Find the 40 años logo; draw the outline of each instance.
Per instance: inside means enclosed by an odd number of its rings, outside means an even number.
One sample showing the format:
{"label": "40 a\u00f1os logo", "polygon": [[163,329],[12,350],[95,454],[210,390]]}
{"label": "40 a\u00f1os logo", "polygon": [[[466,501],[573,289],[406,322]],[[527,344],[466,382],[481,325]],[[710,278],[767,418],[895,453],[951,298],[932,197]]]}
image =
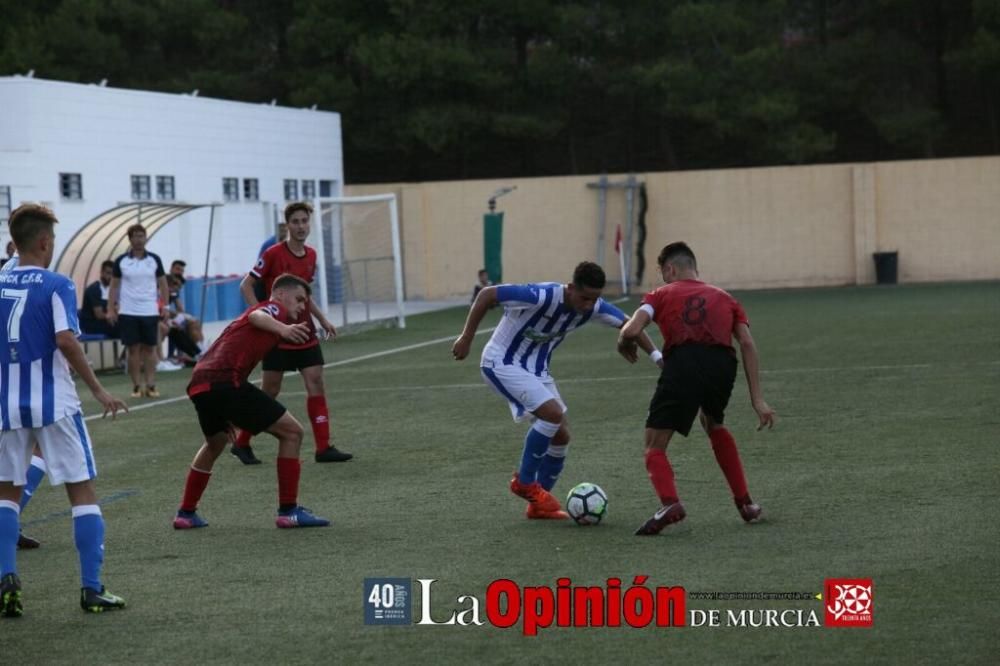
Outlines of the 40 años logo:
{"label": "40 a\u00f1os logo", "polygon": [[434,614],[432,596],[435,579],[417,579],[421,592],[421,611],[417,625],[449,626],[482,626],[487,621],[495,627],[510,628],[520,623],[523,635],[534,636],[541,629],[553,627],[617,627],[625,625],[638,628],[654,625],[658,627],[685,626],[686,592],[683,587],[647,587],[648,576],[638,575],[633,578],[631,586],[623,589],[621,578],[608,578],[603,586],[574,586],[569,578],[558,578],[555,586],[521,586],[509,579],[498,579],[488,585],[485,592],[485,622],[482,618],[480,598],[472,595],[460,595],[450,612]]}

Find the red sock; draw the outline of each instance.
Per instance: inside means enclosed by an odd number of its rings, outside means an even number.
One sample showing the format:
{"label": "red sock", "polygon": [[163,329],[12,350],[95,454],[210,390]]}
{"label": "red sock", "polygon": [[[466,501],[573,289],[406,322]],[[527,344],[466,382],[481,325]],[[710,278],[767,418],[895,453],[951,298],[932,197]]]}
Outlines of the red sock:
{"label": "red sock", "polygon": [[297,458],[292,458],[278,457],[276,461],[278,485],[278,495],[279,505],[292,505],[297,504],[297,499],[301,467],[301,461]]}
{"label": "red sock", "polygon": [[321,453],[330,447],[329,443],[330,435],[328,411],[325,396],[311,396],[307,398],[307,411],[314,435],[316,453]]}
{"label": "red sock", "polygon": [[677,492],[674,480],[674,473],[664,450],[654,448],[646,449],[645,458],[646,468],[655,490],[662,504],[667,505],[678,501]]}
{"label": "red sock", "polygon": [[249,448],[252,437],[252,435],[249,431],[240,429],[236,439],[234,445],[239,448]]}
{"label": "red sock", "polygon": [[725,427],[716,427],[710,431],[709,435],[714,453],[717,461],[724,474],[735,499],[740,499],[748,496],[748,491],[743,468],[734,438]]}
{"label": "red sock", "polygon": [[205,472],[191,467],[186,480],[184,491],[180,508],[184,511],[195,511],[202,495],[211,477],[211,472]]}

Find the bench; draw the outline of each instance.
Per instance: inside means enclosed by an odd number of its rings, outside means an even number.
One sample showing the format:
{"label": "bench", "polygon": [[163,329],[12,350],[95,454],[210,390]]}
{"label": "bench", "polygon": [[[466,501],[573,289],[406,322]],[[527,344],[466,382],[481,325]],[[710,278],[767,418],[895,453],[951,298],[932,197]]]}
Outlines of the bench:
{"label": "bench", "polygon": [[83,333],[77,337],[84,349],[85,354],[91,366],[96,370],[116,369],[120,351],[120,340],[116,338],[109,338],[103,334]]}

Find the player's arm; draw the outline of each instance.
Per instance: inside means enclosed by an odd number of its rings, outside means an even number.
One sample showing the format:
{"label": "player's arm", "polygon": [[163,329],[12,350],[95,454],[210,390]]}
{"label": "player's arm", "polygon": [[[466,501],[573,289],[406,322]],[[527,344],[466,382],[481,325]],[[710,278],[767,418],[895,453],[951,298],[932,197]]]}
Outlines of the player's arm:
{"label": "player's arm", "polygon": [[481,289],[469,311],[462,333],[453,344],[452,351],[455,360],[462,360],[468,356],[477,329],[487,312],[498,303],[497,287],[491,286]]}
{"label": "player's arm", "polygon": [[247,273],[240,283],[239,288],[242,295],[245,301],[250,308],[258,304],[258,302],[255,291],[255,287],[259,279],[251,273]]}
{"label": "player's arm", "polygon": [[310,296],[309,305],[309,310],[311,315],[319,321],[321,326],[326,332],[329,338],[333,339],[336,338],[337,332],[333,324],[328,319],[323,311],[314,300]]}
{"label": "player's arm", "polygon": [[107,320],[110,325],[114,326],[117,322],[119,314],[119,301],[121,284],[121,280],[120,276],[113,277],[109,288]]}
{"label": "player's arm", "polygon": [[275,334],[292,343],[301,344],[309,340],[311,333],[308,325],[304,323],[288,324],[283,323],[261,308],[249,314],[248,320],[254,327],[267,332]]}
{"label": "player's arm", "polygon": [[652,320],[652,306],[644,303],[624,324],[621,328],[618,340],[618,351],[627,360],[634,363],[637,358],[636,346],[642,349],[658,367],[663,368],[663,358],[662,354],[645,331],[645,329]]}
{"label": "player's arm", "polygon": [[764,401],[759,376],[759,358],[753,338],[750,332],[749,326],[744,323],[737,323],[735,328],[734,335],[739,344],[752,405],[759,418],[758,431],[766,427],[773,428],[776,415],[773,409]]}
{"label": "player's arm", "polygon": [[67,329],[56,333],[56,344],[70,366],[86,384],[95,398],[103,406],[103,417],[110,412],[114,419],[118,411],[128,412],[127,404],[109,394],[100,383],[89,364],[82,347],[78,341],[75,332]]}

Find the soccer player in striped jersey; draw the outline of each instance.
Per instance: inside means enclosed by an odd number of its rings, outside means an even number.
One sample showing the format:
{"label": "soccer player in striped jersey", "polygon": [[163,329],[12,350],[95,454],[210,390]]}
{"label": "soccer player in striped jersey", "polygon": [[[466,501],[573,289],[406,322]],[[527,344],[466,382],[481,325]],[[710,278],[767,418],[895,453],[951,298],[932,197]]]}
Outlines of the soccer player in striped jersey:
{"label": "soccer player in striped jersey", "polygon": [[[481,356],[481,374],[488,385],[508,401],[514,421],[533,420],[525,439],[520,465],[510,484],[511,492],[528,501],[526,516],[530,519],[564,519],[569,517],[550,492],[563,469],[570,437],[565,415],[567,409],[548,370],[551,355],[569,333],[594,320],[619,330],[629,319],[621,310],[600,298],[606,279],[602,268],[593,262],[583,262],[576,267],[571,284],[549,283],[489,286],[480,291],[470,310],[463,332],[453,345],[453,356],[460,361],[468,356],[475,333],[486,312],[496,304],[504,305],[504,314]],[[637,342],[658,365],[661,357],[650,339],[643,334]],[[637,360],[637,354],[633,348],[623,355],[631,364]]]}
{"label": "soccer player in striped jersey", "polygon": [[74,283],[64,276],[46,270],[53,256],[55,216],[47,207],[26,203],[12,213],[9,224],[21,261],[15,269],[0,275],[0,464],[0,614],[13,618],[22,614],[21,589],[16,567],[16,547],[19,530],[19,505],[35,440],[43,452],[52,485],[65,484],[72,510],[75,543],[79,554],[82,584],[80,604],[85,611],[94,612],[124,607],[124,600],[106,591],[100,579],[104,550],[104,526],[93,482],[97,472],[70,367],[79,375],[108,414],[127,409],[126,405],[106,392],[88,364],[77,338],[79,331]]}
{"label": "soccer player in striped jersey", "polygon": [[[26,484],[22,491],[19,508],[22,515],[27,505],[45,474],[46,466],[39,447],[35,442],[31,462],[26,474]],[[35,538],[19,533],[17,544],[17,549],[34,549],[40,547],[40,542]],[[19,258],[15,251],[9,259],[0,266],[0,274],[10,272],[19,265]],[[9,244],[13,247],[13,241]]]}

